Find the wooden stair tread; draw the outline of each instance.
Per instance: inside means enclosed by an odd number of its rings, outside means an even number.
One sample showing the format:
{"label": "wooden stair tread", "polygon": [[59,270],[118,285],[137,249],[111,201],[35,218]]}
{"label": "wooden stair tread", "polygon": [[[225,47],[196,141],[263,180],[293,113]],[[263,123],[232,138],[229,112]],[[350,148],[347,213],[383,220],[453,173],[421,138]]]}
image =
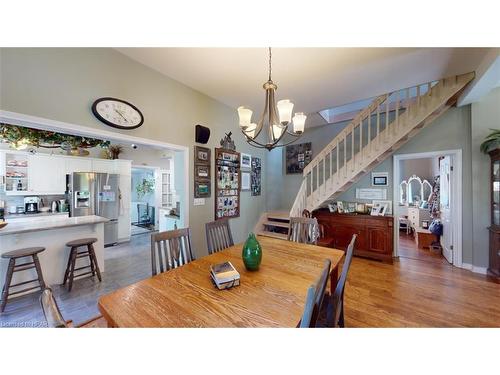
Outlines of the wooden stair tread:
{"label": "wooden stair tread", "polygon": [[280,222],[274,221],[267,221],[263,223],[263,225],[268,226],[274,226],[283,228],[287,228],[289,227],[289,223]]}
{"label": "wooden stair tread", "polygon": [[267,212],[267,217],[268,219],[287,220],[288,222],[289,218],[289,214],[288,212],[280,211],[277,211],[273,212]]}
{"label": "wooden stair tread", "polygon": [[261,236],[265,236],[274,238],[286,240],[289,237],[287,236],[289,235],[280,233],[265,231],[261,231],[257,233],[257,234]]}

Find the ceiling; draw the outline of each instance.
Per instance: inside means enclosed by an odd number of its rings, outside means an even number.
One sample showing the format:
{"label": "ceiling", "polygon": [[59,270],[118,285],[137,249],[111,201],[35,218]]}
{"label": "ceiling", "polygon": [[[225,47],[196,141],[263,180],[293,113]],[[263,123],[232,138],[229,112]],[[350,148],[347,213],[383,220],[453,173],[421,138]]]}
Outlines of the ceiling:
{"label": "ceiling", "polygon": [[[448,76],[474,71],[488,52],[489,48],[272,48],[272,79],[278,85],[277,100],[287,98],[295,103],[294,111],[300,111],[310,114],[324,109],[338,106],[379,95],[391,91],[439,79]],[[268,58],[267,48],[118,48],[117,50],[133,59],[193,88],[234,108],[244,105],[252,109],[255,117],[262,112],[264,103],[264,91],[261,85],[267,80]],[[321,122],[322,118],[317,114],[309,117],[308,122]]]}

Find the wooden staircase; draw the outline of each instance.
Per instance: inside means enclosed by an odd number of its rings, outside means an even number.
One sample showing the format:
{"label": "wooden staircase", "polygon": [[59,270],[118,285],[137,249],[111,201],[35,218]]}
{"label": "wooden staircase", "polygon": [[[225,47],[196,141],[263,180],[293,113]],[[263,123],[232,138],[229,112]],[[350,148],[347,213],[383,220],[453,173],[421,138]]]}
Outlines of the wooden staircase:
{"label": "wooden staircase", "polygon": [[[399,148],[456,103],[458,97],[467,84],[474,78],[474,73],[469,73],[423,84],[379,96],[367,107],[358,113],[352,121],[307,165],[303,172],[303,181],[288,216],[301,216],[303,209],[311,211],[324,206],[350,187],[377,165],[390,156]],[[275,230],[276,226],[265,225],[258,228]],[[264,220],[267,214],[263,214]]]}
{"label": "wooden staircase", "polygon": [[288,230],[289,224],[289,212],[283,211],[270,211],[262,214],[260,219],[256,226],[255,230],[255,234],[269,237],[281,239],[287,239]]}

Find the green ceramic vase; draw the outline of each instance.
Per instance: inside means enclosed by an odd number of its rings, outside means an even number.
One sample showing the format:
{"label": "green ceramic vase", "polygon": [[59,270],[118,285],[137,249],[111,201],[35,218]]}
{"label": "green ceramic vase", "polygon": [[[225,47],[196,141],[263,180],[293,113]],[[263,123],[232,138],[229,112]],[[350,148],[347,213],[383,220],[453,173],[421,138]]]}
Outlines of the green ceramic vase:
{"label": "green ceramic vase", "polygon": [[258,270],[262,259],[262,249],[259,243],[254,234],[255,233],[250,233],[243,247],[242,252],[242,256],[244,264],[247,270],[253,271]]}

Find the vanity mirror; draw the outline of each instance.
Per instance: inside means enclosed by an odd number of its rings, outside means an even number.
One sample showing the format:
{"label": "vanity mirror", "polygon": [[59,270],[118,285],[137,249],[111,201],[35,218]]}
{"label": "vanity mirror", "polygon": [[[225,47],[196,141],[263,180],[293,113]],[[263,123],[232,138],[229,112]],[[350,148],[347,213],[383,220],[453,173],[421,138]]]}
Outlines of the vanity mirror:
{"label": "vanity mirror", "polygon": [[413,175],[407,181],[405,180],[400,183],[400,205],[415,206],[419,207],[422,202],[428,202],[432,194],[432,185],[426,179],[422,180],[419,176]]}

